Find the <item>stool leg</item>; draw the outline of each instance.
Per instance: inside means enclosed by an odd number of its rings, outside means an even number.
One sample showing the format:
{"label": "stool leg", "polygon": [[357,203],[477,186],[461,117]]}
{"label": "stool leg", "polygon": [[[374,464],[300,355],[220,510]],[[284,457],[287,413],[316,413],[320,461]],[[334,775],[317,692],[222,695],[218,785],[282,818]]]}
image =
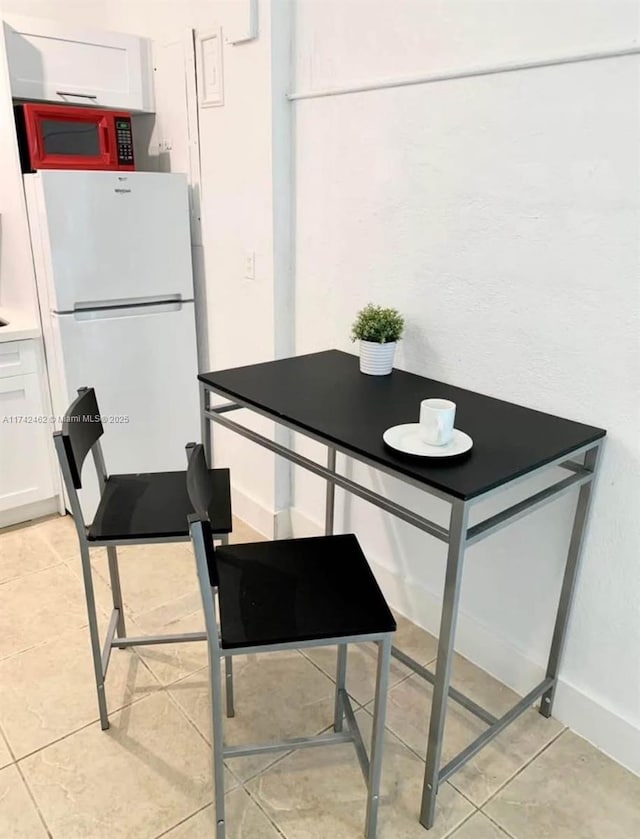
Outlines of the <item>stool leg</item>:
{"label": "stool leg", "polygon": [[[229,719],[235,716],[234,701],[233,676],[232,656],[225,656],[225,681],[226,703],[226,715]],[[227,545],[229,541],[228,534],[222,534],[218,537],[221,545]]]}
{"label": "stool leg", "polygon": [[346,689],[347,644],[339,644],[337,650],[336,684],[335,693],[334,720],[334,732],[341,732],[343,728],[344,709],[341,695],[341,691]]}
{"label": "stool leg", "polygon": [[105,691],[99,630],[97,621],[95,597],[90,559],[90,552],[86,542],[81,542],[81,564],[87,609],[91,648],[96,686],[101,729],[105,730],[109,728],[109,724]]}
{"label": "stool leg", "polygon": [[[112,596],[113,608],[118,611],[117,638],[126,638],[126,631],[124,613],[121,591],[117,552],[115,546],[107,546],[108,563]],[[124,647],[119,648],[124,650]]]}
{"label": "stool leg", "polygon": [[225,839],[226,833],[225,825],[224,794],[224,754],[223,721],[221,707],[222,699],[221,668],[221,657],[212,649],[212,645],[209,641],[210,700],[211,723],[212,737],[212,751],[215,811],[216,817],[216,839]]}
{"label": "stool leg", "polygon": [[376,687],[371,744],[371,752],[366,816],[365,835],[366,839],[375,839],[377,824],[382,766],[382,762],[387,695],[391,654],[391,635],[387,634],[378,644],[378,654]]}

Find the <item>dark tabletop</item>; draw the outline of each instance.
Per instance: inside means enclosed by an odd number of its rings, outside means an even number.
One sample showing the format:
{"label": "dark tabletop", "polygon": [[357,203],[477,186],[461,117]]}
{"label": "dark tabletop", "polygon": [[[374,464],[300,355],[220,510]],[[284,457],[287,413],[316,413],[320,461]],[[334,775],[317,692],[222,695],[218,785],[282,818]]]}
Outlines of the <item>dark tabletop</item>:
{"label": "dark tabletop", "polygon": [[[359,373],[358,357],[336,350],[329,351],[199,375],[199,379],[221,393],[285,421],[295,428],[312,433],[348,452],[365,457],[386,468],[459,498],[473,498],[572,452],[604,436],[604,430],[517,405],[396,369],[388,376],[370,376]],[[439,460],[406,456],[386,446],[382,438],[383,432],[391,426],[418,421],[420,400],[433,397],[446,398],[457,403],[455,426],[470,435],[474,444],[470,452],[455,458]]]}

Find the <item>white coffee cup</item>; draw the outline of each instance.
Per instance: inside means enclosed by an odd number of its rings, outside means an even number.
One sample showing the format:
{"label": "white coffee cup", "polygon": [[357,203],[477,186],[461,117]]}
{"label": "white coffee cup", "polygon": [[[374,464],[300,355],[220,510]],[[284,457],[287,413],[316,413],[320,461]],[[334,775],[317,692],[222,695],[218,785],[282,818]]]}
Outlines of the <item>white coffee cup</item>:
{"label": "white coffee cup", "polygon": [[419,434],[422,440],[429,445],[436,446],[444,446],[451,442],[453,435],[456,406],[454,402],[445,399],[431,398],[420,401]]}

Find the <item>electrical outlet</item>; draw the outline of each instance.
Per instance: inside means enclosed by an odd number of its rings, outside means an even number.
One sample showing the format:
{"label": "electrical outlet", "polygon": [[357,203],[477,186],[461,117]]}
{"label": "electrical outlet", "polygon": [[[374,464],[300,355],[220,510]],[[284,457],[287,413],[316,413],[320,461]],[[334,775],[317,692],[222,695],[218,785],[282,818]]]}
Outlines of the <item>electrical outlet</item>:
{"label": "electrical outlet", "polygon": [[169,139],[162,139],[158,141],[158,151],[161,153],[168,152],[172,150],[172,141]]}
{"label": "electrical outlet", "polygon": [[244,271],[243,275],[245,279],[251,280],[255,280],[255,251],[246,251],[244,257]]}

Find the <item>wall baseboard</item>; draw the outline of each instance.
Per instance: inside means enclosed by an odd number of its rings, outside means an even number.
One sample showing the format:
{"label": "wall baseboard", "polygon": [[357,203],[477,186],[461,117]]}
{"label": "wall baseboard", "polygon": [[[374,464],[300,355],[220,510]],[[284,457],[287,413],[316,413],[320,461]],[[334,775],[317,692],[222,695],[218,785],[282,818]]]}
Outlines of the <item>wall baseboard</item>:
{"label": "wall baseboard", "polygon": [[[615,760],[636,774],[640,775],[640,727],[560,678],[554,703],[553,716]],[[544,678],[544,667],[528,657],[525,652],[494,633],[470,614],[460,611],[456,635],[456,650],[475,664],[521,695],[525,694]],[[370,558],[370,564],[391,606],[410,620],[436,636],[439,632],[441,597],[415,583],[406,580]],[[290,511],[291,532],[294,537],[322,535],[322,526],[293,507]]]}
{"label": "wall baseboard", "polygon": [[278,511],[274,511],[236,487],[232,487],[232,506],[233,514],[261,534],[271,539],[291,538],[292,532],[290,510],[286,509]]}
{"label": "wall baseboard", "polygon": [[232,507],[233,515],[241,520],[260,533],[268,538],[275,538],[275,519],[274,512],[255,499],[236,487],[232,487]]}
{"label": "wall baseboard", "polygon": [[0,512],[0,528],[3,528],[22,523],[53,514],[60,511],[60,505],[58,496],[44,500],[35,502]]}

